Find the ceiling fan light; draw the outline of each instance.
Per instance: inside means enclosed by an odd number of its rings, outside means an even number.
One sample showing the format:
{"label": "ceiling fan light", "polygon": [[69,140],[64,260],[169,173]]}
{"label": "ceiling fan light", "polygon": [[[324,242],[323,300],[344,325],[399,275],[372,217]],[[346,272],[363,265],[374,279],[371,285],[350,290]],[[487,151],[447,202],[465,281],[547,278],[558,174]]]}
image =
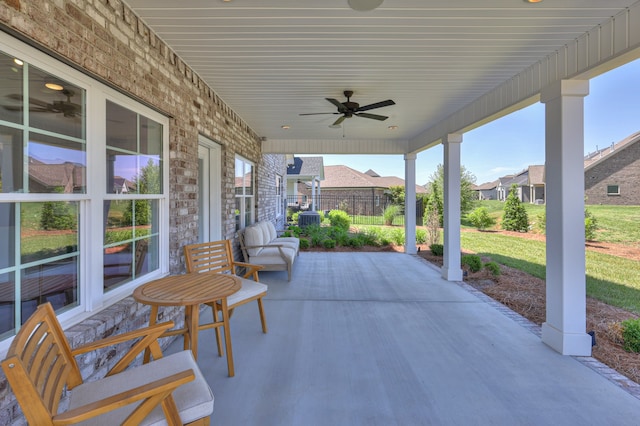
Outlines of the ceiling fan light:
{"label": "ceiling fan light", "polygon": [[348,0],[349,5],[353,10],[365,12],[363,11],[370,11],[375,9],[380,6],[383,2],[383,0]]}
{"label": "ceiling fan light", "polygon": [[65,88],[63,86],[56,83],[45,83],[45,87],[51,90],[60,91],[61,91]]}

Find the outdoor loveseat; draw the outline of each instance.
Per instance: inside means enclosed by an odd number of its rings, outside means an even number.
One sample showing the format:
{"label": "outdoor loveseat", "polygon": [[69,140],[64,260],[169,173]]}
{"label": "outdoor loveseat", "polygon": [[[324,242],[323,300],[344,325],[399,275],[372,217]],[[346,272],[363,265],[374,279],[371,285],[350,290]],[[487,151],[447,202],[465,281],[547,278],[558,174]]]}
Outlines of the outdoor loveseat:
{"label": "outdoor loveseat", "polygon": [[299,253],[299,239],[295,237],[279,237],[274,225],[268,221],[262,221],[248,227],[238,233],[242,251],[245,261],[249,263],[263,266],[262,270],[267,271],[286,270],[288,273],[288,279],[290,282],[292,275],[292,268],[296,257]]}

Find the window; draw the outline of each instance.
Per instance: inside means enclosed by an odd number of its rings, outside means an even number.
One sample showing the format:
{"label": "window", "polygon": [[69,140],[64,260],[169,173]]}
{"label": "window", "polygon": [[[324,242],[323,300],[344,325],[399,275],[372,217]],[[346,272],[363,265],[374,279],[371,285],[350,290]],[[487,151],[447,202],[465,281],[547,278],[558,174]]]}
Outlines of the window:
{"label": "window", "polygon": [[235,163],[235,193],[236,203],[235,207],[236,227],[236,231],[244,228],[254,222],[254,168],[253,164],[242,158],[236,156]]}
{"label": "window", "polygon": [[619,185],[607,185],[607,195],[611,196],[614,195],[620,195],[620,190]]}
{"label": "window", "polygon": [[105,306],[130,294],[139,277],[155,278],[168,270],[168,255],[160,257],[160,245],[168,246],[167,152],[167,118],[0,32],[0,88],[3,94],[0,98],[0,349],[4,348],[23,322],[40,303],[51,302],[65,327],[76,321],[94,306]]}
{"label": "window", "polygon": [[285,200],[284,201],[282,188],[283,184],[283,178],[280,174],[276,174],[275,189],[276,187],[276,217],[280,217],[283,213]]}

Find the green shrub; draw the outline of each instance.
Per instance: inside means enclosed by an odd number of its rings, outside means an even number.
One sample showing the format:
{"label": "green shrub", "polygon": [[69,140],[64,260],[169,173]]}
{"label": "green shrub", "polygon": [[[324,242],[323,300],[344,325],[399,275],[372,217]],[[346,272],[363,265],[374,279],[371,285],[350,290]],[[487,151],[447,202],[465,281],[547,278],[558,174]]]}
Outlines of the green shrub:
{"label": "green shrub", "polygon": [[336,244],[336,241],[332,239],[326,239],[322,241],[322,246],[327,249],[331,249],[335,248]]}
{"label": "green shrub", "polygon": [[390,229],[390,232],[389,237],[392,243],[395,245],[401,246],[405,243],[405,239],[404,230],[400,228],[392,228],[394,229]]}
{"label": "green shrub", "polygon": [[77,223],[75,215],[74,215],[69,202],[59,201],[61,202],[44,202],[42,207],[40,225],[43,230],[63,230],[74,229]]}
{"label": "green shrub", "polygon": [[585,224],[585,240],[592,241],[596,239],[596,230],[598,229],[598,225],[597,220],[590,211],[585,208],[584,212],[585,220],[584,218]]}
{"label": "green shrub", "polygon": [[441,244],[431,244],[430,247],[431,252],[436,256],[443,256],[444,250],[444,246]]}
{"label": "green shrub", "polygon": [[416,243],[419,244],[424,244],[427,242],[428,234],[426,230],[425,229],[417,228],[416,231]]}
{"label": "green shrub", "polygon": [[301,238],[300,241],[300,248],[303,249],[308,249],[310,245],[309,242],[309,240],[305,238]]}
{"label": "green shrub", "polygon": [[624,341],[623,347],[626,351],[631,352],[640,352],[640,319],[631,319],[622,322],[622,334]]}
{"label": "green shrub", "polygon": [[291,217],[292,222],[297,223],[298,223],[299,216],[300,212],[296,212],[292,214]]}
{"label": "green shrub", "polygon": [[468,267],[471,272],[477,272],[481,270],[482,268],[482,263],[481,258],[477,255],[463,255],[461,258],[461,265],[464,266]]}
{"label": "green shrub", "polygon": [[331,225],[332,226],[343,229],[348,232],[351,222],[351,220],[347,212],[340,210],[331,210],[328,215]]}
{"label": "green shrub", "polygon": [[363,238],[359,235],[352,235],[347,240],[345,245],[351,247],[356,248],[360,248],[364,246],[365,244]]}
{"label": "green shrub", "polygon": [[490,272],[495,276],[499,276],[501,274],[501,270],[499,264],[495,262],[491,261],[484,264],[484,269],[488,270]]}
{"label": "green shrub", "polygon": [[393,225],[393,221],[395,217],[399,215],[401,211],[401,206],[393,204],[385,208],[383,215],[384,225],[389,226]]}
{"label": "green shrub", "polygon": [[535,223],[535,228],[544,235],[546,232],[546,210],[537,214],[535,218],[536,222]]}
{"label": "green shrub", "polygon": [[372,228],[370,229],[366,229],[365,231],[358,233],[358,235],[364,245],[371,246],[377,246],[381,245],[381,241],[380,234],[371,231],[375,230],[380,228]]}
{"label": "green shrub", "polygon": [[526,232],[529,230],[529,224],[527,212],[517,195],[518,190],[517,185],[513,184],[511,187],[509,194],[505,202],[504,211],[502,221],[502,228],[509,231]]}
{"label": "green shrub", "polygon": [[486,207],[478,207],[472,212],[467,215],[468,220],[479,230],[484,230],[492,226],[496,223],[495,219],[490,216]]}

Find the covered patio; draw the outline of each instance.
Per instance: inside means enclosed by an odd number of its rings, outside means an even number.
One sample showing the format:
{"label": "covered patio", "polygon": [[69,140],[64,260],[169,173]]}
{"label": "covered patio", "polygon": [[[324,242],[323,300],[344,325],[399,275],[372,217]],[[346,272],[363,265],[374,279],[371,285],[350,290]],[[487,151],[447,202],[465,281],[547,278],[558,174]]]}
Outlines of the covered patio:
{"label": "covered patio", "polygon": [[[283,272],[263,272],[260,279],[270,286],[265,306],[270,333],[262,334],[256,309],[250,305],[237,309],[231,321],[236,376],[228,378],[225,360],[217,357],[212,331],[201,332],[199,363],[216,397],[212,424],[227,425],[409,425],[437,425],[486,424],[513,425],[636,424],[640,411],[639,388],[589,357],[564,357],[539,340],[539,328],[461,283],[443,280],[439,270],[419,257],[395,253],[311,253],[302,253],[291,283]],[[181,348],[181,341],[176,341],[168,351]]]}

